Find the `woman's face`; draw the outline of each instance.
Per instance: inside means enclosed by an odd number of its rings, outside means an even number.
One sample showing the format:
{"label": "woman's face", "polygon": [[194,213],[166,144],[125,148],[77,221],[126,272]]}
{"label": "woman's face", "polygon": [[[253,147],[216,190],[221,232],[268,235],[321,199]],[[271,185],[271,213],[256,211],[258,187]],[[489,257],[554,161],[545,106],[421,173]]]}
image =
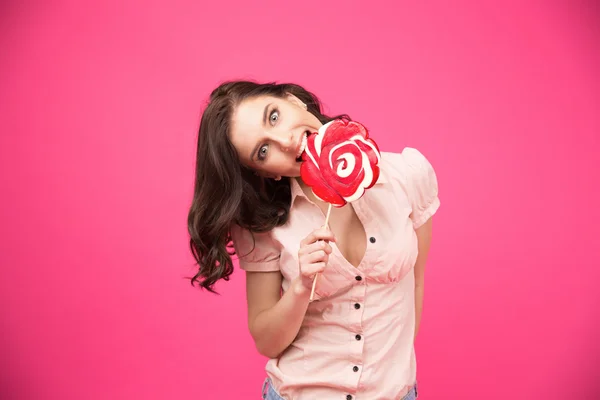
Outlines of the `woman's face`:
{"label": "woman's face", "polygon": [[246,99],[238,105],[232,117],[230,139],[238,154],[241,162],[262,176],[272,178],[300,176],[300,167],[301,163],[298,158],[306,145],[306,134],[317,131],[323,124],[312,114],[306,110],[306,106],[296,96],[289,95],[285,98],[280,98],[269,96],[263,96]]}

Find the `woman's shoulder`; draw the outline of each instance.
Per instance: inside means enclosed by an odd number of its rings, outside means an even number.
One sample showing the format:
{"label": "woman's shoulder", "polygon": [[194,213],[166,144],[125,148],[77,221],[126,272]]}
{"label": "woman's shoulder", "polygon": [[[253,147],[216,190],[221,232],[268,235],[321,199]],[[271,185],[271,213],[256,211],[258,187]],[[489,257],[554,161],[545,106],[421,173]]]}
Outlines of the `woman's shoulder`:
{"label": "woman's shoulder", "polygon": [[433,167],[427,157],[418,149],[410,147],[406,147],[400,152],[381,152],[381,168],[382,172],[388,179],[397,180],[404,182],[408,179],[415,178],[422,178],[431,174],[435,174]]}
{"label": "woman's shoulder", "polygon": [[436,173],[431,163],[425,155],[415,148],[406,147],[401,153],[390,153],[392,152],[381,153],[382,159],[381,172],[386,180],[391,182],[392,187],[396,182],[407,196],[412,208],[411,218],[415,228],[419,227],[431,216],[436,212],[440,204],[438,196],[438,183]]}
{"label": "woman's shoulder", "polygon": [[245,270],[254,271],[272,271],[279,270],[278,262],[281,250],[281,246],[277,241],[273,239],[272,230],[267,232],[253,232],[236,224],[232,224],[230,230],[231,240],[241,268]]}

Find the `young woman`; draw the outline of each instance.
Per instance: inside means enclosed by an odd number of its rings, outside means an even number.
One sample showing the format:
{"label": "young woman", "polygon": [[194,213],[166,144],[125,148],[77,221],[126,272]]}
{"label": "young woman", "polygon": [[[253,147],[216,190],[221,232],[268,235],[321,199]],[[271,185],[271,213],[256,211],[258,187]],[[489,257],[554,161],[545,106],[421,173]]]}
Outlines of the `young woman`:
{"label": "young woman", "polygon": [[[330,117],[323,115],[317,97],[296,84],[266,84],[238,81],[225,83],[213,91],[200,123],[194,196],[188,219],[191,249],[200,268],[192,280],[208,290],[220,279],[227,280],[233,271],[232,255],[237,255],[240,267],[245,270],[249,329],[259,352],[270,358],[262,394],[264,399],[346,399],[415,399],[417,395],[414,339],[420,322],[423,298],[424,271],[432,233],[432,217],[439,207],[438,188],[435,172],[426,158],[417,149],[405,148],[400,154],[382,152],[379,180],[358,200],[331,212],[329,229],[322,229],[328,204],[319,201],[300,178],[301,154],[305,145],[304,137],[332,119],[349,118],[345,115]],[[313,278],[318,273],[315,298],[310,301]]]}

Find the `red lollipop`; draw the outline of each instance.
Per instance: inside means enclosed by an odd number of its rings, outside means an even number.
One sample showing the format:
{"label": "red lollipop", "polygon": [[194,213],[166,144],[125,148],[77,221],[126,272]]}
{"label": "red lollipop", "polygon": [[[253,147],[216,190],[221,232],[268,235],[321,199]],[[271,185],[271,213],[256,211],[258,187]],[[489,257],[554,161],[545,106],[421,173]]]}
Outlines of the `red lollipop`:
{"label": "red lollipop", "polygon": [[[378,147],[374,141],[369,137],[367,129],[361,124],[355,121],[335,120],[322,126],[317,133],[310,135],[307,139],[307,145],[302,155],[301,178],[312,190],[315,196],[329,204],[326,220],[324,226],[327,226],[332,206],[341,207],[347,203],[357,200],[364,195],[366,189],[370,188],[377,182],[380,171],[378,165],[381,158]],[[314,295],[316,280],[315,276],[311,296],[311,301]]]}

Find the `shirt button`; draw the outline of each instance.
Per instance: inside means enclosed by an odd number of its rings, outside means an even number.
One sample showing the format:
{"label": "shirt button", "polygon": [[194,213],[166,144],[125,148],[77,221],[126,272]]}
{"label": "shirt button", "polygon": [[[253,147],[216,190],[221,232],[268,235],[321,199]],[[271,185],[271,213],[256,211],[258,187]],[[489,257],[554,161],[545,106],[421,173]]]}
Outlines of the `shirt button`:
{"label": "shirt button", "polygon": [[352,396],[351,395],[347,395],[346,398],[348,400],[352,400]]}
{"label": "shirt button", "polygon": [[355,303],[354,306],[354,308],[358,310],[359,308],[360,310],[361,305],[359,303]]}
{"label": "shirt button", "polygon": [[354,366],[353,369],[354,372],[358,372],[359,370],[358,366]]}
{"label": "shirt button", "polygon": [[362,280],[362,276],[357,276],[354,278],[358,281],[361,281]]}
{"label": "shirt button", "polygon": [[357,334],[355,337],[356,340],[359,341],[360,341],[362,337],[361,336],[360,334]]}
{"label": "shirt button", "polygon": [[376,242],[376,238],[374,237],[370,237],[370,239],[369,239],[371,243],[375,243]]}

